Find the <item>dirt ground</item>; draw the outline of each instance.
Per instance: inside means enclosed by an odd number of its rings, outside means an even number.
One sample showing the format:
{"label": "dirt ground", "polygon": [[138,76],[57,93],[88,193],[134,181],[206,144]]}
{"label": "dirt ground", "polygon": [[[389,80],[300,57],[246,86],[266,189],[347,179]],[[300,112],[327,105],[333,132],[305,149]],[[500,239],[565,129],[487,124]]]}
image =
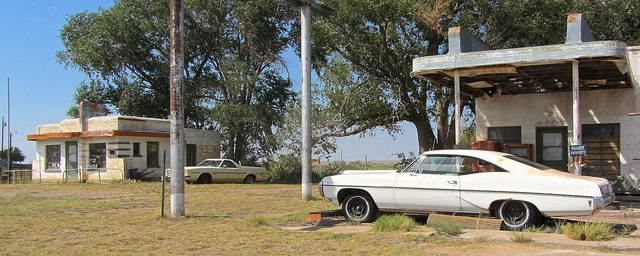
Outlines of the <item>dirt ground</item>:
{"label": "dirt ground", "polygon": [[[509,231],[493,230],[465,229],[463,234],[457,239],[469,241],[499,243],[501,246],[478,247],[471,251],[459,252],[446,247],[435,254],[452,255],[640,255],[640,209],[628,208],[620,210],[603,210],[592,216],[584,217],[574,217],[558,218],[553,220],[567,220],[591,222],[603,222],[618,225],[626,225],[631,228],[632,232],[606,241],[579,241],[570,239],[565,234],[534,232],[526,232],[528,236],[534,241],[530,243],[517,243],[512,241],[513,232]],[[343,217],[328,217],[321,220],[312,227],[290,227],[286,229],[313,232],[330,232],[343,234],[362,233],[371,232],[372,224],[356,224],[345,222]],[[424,228],[417,231],[408,232],[407,235],[436,236],[436,231],[430,228]]]}

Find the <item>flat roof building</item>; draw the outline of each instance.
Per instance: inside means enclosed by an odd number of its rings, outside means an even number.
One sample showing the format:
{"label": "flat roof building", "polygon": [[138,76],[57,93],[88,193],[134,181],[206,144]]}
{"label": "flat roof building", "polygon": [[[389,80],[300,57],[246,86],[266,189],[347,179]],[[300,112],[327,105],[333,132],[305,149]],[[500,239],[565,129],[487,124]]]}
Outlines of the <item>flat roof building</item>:
{"label": "flat roof building", "polygon": [[[56,124],[46,124],[38,126],[35,134],[28,135],[27,140],[36,141],[36,158],[32,163],[32,180],[53,181],[76,181],[119,180],[123,178],[144,179],[159,179],[162,175],[162,170],[169,167],[169,120],[163,119],[115,115],[111,116],[106,115],[106,106],[102,104],[88,103],[80,103],[80,118],[65,119]],[[220,158],[220,134],[216,131],[185,128],[185,165],[194,165],[207,158]]]}

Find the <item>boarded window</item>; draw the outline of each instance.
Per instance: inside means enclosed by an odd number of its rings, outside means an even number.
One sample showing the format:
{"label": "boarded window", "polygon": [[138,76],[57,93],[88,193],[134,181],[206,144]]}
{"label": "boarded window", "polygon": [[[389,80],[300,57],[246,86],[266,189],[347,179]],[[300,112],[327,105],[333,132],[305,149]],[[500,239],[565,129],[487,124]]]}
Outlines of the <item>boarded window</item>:
{"label": "boarded window", "polygon": [[106,143],[91,143],[93,144],[89,144],[89,168],[106,168]]}
{"label": "boarded window", "polygon": [[186,147],[186,165],[189,166],[194,166],[198,163],[196,161],[197,149],[197,145],[195,144],[187,144]]}
{"label": "boarded window", "polygon": [[488,141],[497,141],[503,144],[506,143],[521,143],[521,126],[514,126],[510,127],[488,127]]}
{"label": "boarded window", "polygon": [[147,142],[147,167],[156,168],[160,167],[159,162],[159,143],[157,142]]}
{"label": "boarded window", "polygon": [[60,162],[61,154],[60,145],[46,145],[46,169],[60,169]]}
{"label": "boarded window", "polygon": [[587,155],[585,158],[585,165],[583,168],[583,175],[604,177],[607,176],[620,174],[620,161],[619,157],[620,151],[620,128],[619,124],[590,124],[582,126],[583,142],[587,147]]}

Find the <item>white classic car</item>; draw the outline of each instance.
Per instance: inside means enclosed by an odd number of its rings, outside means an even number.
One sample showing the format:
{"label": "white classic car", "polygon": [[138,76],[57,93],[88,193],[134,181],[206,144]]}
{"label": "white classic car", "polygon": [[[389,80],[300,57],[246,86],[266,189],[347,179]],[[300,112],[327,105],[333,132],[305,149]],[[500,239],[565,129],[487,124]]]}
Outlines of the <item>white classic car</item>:
{"label": "white classic car", "polygon": [[378,211],[389,212],[418,213],[442,212],[486,214],[502,219],[504,227],[510,229],[518,229],[538,223],[543,217],[591,215],[614,201],[614,195],[609,182],[605,179],[575,175],[550,168],[540,164],[505,153],[479,150],[438,150],[424,153],[407,167],[398,171],[391,170],[377,171],[344,171],[338,175],[326,177],[319,183],[320,193],[335,205],[342,205],[342,212],[348,220],[362,222],[372,222]]}
{"label": "white classic car", "polygon": [[[207,159],[195,166],[185,167],[185,181],[189,183],[195,182],[205,184],[214,182],[218,183],[223,182],[234,182],[253,183],[257,181],[264,181],[267,177],[267,170],[263,167],[243,166],[230,159]],[[167,174],[171,173],[168,169]]]}

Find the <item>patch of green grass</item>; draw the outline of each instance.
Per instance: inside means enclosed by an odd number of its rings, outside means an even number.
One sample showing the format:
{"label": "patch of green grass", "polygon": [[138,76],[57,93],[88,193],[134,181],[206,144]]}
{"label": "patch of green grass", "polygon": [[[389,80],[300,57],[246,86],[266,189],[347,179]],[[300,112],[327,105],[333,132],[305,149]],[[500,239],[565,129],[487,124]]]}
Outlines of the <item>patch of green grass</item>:
{"label": "patch of green grass", "polygon": [[574,223],[565,223],[560,227],[563,232],[570,238],[576,240],[597,241],[601,241],[609,239],[613,236],[613,230],[611,226],[605,223],[576,222]]}
{"label": "patch of green grass", "polygon": [[511,239],[513,242],[522,243],[528,243],[533,242],[533,240],[532,238],[528,233],[524,232],[511,232]]}
{"label": "patch of green grass", "polygon": [[407,216],[403,215],[384,215],[378,218],[373,226],[373,232],[405,232],[409,231],[414,228],[418,225],[414,220]]}
{"label": "patch of green grass", "polygon": [[452,236],[456,236],[462,234],[462,225],[453,221],[454,220],[445,220],[447,221],[443,221],[433,222],[429,223],[429,226],[435,229],[438,234],[444,234]]}
{"label": "patch of green grass", "polygon": [[269,226],[271,225],[271,220],[264,216],[258,215],[256,216],[251,217],[245,220],[249,227]]}

